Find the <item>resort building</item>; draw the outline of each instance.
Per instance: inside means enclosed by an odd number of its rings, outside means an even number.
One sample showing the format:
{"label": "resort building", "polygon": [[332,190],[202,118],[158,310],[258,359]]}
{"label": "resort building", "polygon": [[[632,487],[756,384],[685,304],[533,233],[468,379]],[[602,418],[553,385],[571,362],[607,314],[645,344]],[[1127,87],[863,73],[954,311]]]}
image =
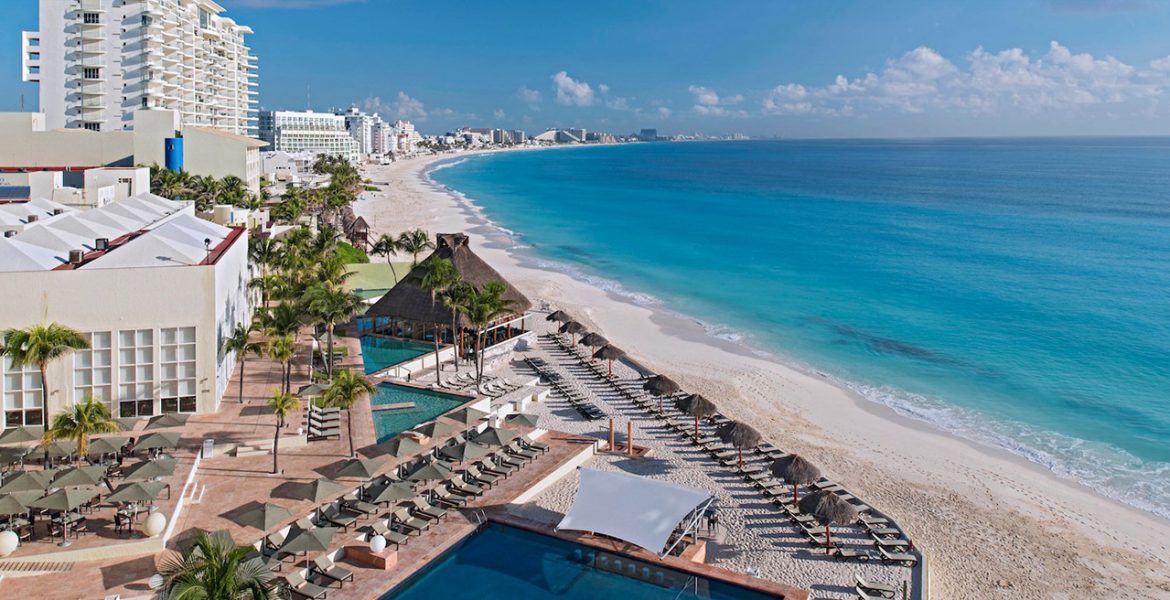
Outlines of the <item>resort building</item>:
{"label": "resort building", "polygon": [[[51,416],[89,395],[107,403],[116,417],[215,411],[235,364],[233,356],[222,351],[223,341],[236,325],[250,320],[246,229],[220,226],[195,217],[193,203],[174,202],[149,194],[141,194],[91,210],[56,214],[38,226],[0,238],[0,330],[55,322],[83,332],[92,346],[49,364],[47,372],[47,412]],[[17,370],[5,356],[0,388],[4,414],[0,429],[43,423],[41,376],[35,366]]]}
{"label": "resort building", "polygon": [[346,127],[352,137],[358,144],[360,153],[364,156],[384,153],[386,128],[384,122],[378,114],[367,114],[354,105],[347,110],[337,113],[344,117]]}
{"label": "resort building", "polygon": [[39,84],[40,111],[46,114],[48,129],[70,128],[97,131],[129,130],[135,127],[134,111],[144,108],[162,108],[177,111],[186,125],[215,128],[242,135],[254,135],[257,66],[244,38],[254,31],[221,15],[224,9],[212,0],[39,0],[39,31],[22,33],[22,79]]}
{"label": "resort building", "polygon": [[347,128],[345,116],[311,111],[265,111],[260,114],[259,138],[271,144],[271,149],[290,153],[309,152],[319,155],[337,156],[356,164],[362,159],[361,145],[351,135]]}

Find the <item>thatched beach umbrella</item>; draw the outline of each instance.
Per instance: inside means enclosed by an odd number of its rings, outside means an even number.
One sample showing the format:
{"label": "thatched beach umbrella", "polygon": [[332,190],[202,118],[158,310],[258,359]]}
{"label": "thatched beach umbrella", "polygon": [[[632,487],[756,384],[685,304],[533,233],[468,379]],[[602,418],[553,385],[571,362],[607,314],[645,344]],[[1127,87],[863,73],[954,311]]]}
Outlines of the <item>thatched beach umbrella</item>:
{"label": "thatched beach umbrella", "polygon": [[625,356],[625,352],[614,346],[610,345],[605,345],[598,350],[593,354],[593,358],[600,358],[608,361],[608,375],[612,378],[612,369],[613,361],[621,358]]}
{"label": "thatched beach umbrella", "polygon": [[825,526],[826,540],[826,553],[831,552],[830,526],[835,523],[840,524],[850,523],[857,519],[857,509],[835,493],[822,490],[809,494],[799,502],[799,507],[802,513],[808,514],[816,518],[819,523]]}
{"label": "thatched beach umbrella", "polygon": [[561,310],[557,310],[546,316],[546,321],[553,321],[561,323],[569,322],[573,320],[572,317],[565,312]]}
{"label": "thatched beach umbrella", "polygon": [[782,478],[793,485],[794,501],[799,501],[798,486],[811,484],[820,477],[820,471],[816,466],[798,455],[793,454],[779,458],[772,464],[771,471],[775,476]]}
{"label": "thatched beach umbrella", "polygon": [[583,333],[587,330],[583,325],[575,321],[569,321],[560,326],[558,331],[561,333],[567,333],[573,335],[573,344],[576,345],[577,334]]}
{"label": "thatched beach umbrella", "polygon": [[663,375],[654,375],[646,379],[643,385],[643,390],[648,392],[652,395],[659,398],[659,412],[662,413],[662,397],[674,394],[681,390],[680,386],[671,379]]}
{"label": "thatched beach umbrella", "polygon": [[717,429],[716,435],[725,443],[731,444],[737,448],[739,452],[739,468],[742,469],[742,465],[743,449],[757,446],[761,440],[760,434],[752,427],[744,423],[737,421],[732,421]]}
{"label": "thatched beach umbrella", "polygon": [[400,436],[391,439],[376,446],[377,449],[390,456],[401,458],[417,453],[422,447],[417,441],[408,436]]}
{"label": "thatched beach umbrella", "polygon": [[282,522],[292,517],[292,512],[287,508],[271,503],[264,503],[259,506],[242,513],[231,520],[244,527],[252,527],[263,531],[267,531]]}
{"label": "thatched beach umbrella", "polygon": [[[608,340],[599,334],[594,332],[590,332],[581,337],[581,338],[577,343],[588,347],[594,350],[605,345],[610,344]],[[594,360],[597,356],[593,356]]]}
{"label": "thatched beach umbrella", "polygon": [[339,470],[336,474],[337,478],[345,477],[363,479],[368,479],[374,476],[385,461],[376,459],[370,459],[352,458],[347,461]]}
{"label": "thatched beach umbrella", "polygon": [[518,425],[533,428],[537,427],[539,416],[535,414],[523,413],[513,413],[504,418],[505,422],[510,425]]}
{"label": "thatched beach umbrella", "polygon": [[700,436],[699,425],[700,418],[707,418],[717,414],[718,410],[715,405],[700,394],[692,394],[683,398],[676,400],[676,408],[684,414],[690,415],[694,417],[695,432],[695,439],[698,440]]}
{"label": "thatched beach umbrella", "polygon": [[0,434],[0,444],[7,444],[26,443],[32,441],[37,441],[41,439],[44,432],[43,428],[37,427],[22,427],[9,428]]}
{"label": "thatched beach umbrella", "polygon": [[178,413],[168,413],[152,417],[148,420],[144,430],[151,430],[172,428],[185,426],[190,416],[191,415]]}

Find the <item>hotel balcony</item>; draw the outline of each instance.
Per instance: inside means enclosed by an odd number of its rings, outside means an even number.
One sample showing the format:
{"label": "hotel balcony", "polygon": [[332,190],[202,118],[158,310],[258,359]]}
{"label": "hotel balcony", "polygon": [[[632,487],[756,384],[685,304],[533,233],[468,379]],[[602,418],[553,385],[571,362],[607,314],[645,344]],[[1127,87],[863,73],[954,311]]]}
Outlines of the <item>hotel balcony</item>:
{"label": "hotel balcony", "polygon": [[78,93],[84,96],[100,96],[105,94],[105,82],[100,80],[83,80],[78,83],[77,88]]}

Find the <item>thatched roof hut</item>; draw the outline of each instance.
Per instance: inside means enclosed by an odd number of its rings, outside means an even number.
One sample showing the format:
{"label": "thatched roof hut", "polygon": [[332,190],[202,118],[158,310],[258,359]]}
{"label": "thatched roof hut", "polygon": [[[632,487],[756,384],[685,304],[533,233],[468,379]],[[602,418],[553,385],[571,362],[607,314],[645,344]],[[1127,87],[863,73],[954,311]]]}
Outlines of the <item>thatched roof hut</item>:
{"label": "thatched roof hut", "polygon": [[[452,311],[440,301],[432,301],[431,292],[421,286],[427,263],[438,258],[451,260],[462,281],[479,287],[496,280],[505,286],[504,298],[511,301],[514,314],[519,316],[531,309],[532,303],[518,290],[469,248],[469,236],[461,234],[437,234],[435,251],[415,267],[364,314],[368,318],[387,318],[426,323],[450,324],[452,320]],[[460,327],[471,327],[470,321],[460,314],[457,322]]]}

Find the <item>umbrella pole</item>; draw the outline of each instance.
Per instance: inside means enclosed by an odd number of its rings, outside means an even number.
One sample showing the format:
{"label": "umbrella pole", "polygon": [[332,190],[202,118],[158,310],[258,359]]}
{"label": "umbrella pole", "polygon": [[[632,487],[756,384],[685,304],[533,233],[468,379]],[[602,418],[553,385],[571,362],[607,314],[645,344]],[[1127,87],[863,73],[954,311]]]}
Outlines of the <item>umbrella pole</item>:
{"label": "umbrella pole", "polygon": [[699,437],[699,418],[697,414],[696,414],[694,418],[695,432],[695,438],[696,442],[698,441]]}
{"label": "umbrella pole", "polygon": [[738,459],[739,469],[742,471],[743,464],[742,447],[738,447]]}
{"label": "umbrella pole", "polygon": [[826,554],[830,554],[832,545],[831,542],[831,538],[830,525],[826,523],[825,527],[826,539]]}
{"label": "umbrella pole", "polygon": [[615,440],[614,421],[613,417],[609,417],[609,433],[608,435],[609,451],[613,452],[614,448]]}
{"label": "umbrella pole", "polygon": [[612,371],[613,359],[609,359],[609,363],[608,365],[609,371],[608,373],[610,378],[612,378]]}
{"label": "umbrella pole", "polygon": [[630,457],[634,455],[634,451],[632,431],[632,421],[628,421],[627,426],[627,453]]}

